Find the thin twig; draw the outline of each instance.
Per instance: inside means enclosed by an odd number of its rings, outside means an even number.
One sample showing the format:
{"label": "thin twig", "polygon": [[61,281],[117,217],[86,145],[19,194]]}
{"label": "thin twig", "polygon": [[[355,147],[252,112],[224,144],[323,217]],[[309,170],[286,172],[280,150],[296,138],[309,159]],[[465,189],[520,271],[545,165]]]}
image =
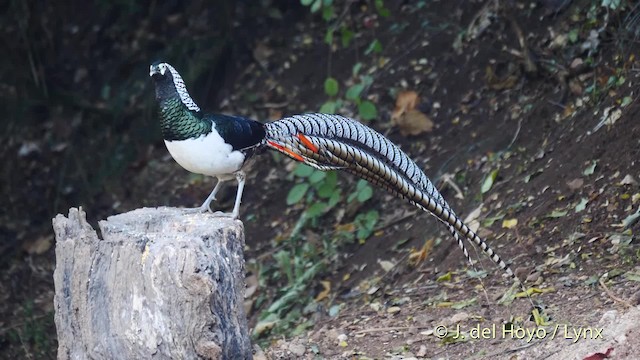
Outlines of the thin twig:
{"label": "thin twig", "polygon": [[492,358],[501,357],[498,355],[501,355],[516,352],[530,347],[535,345],[539,345],[539,343],[534,341],[532,341],[525,345],[514,348],[507,349],[502,351],[498,351],[487,355],[486,358]]}
{"label": "thin twig", "polygon": [[522,119],[522,117],[520,117],[518,121],[518,123],[516,131],[510,143],[507,147],[507,149],[511,148],[511,147],[515,142],[518,136],[521,129]]}
{"label": "thin twig", "polygon": [[459,187],[453,180],[454,176],[453,175],[449,173],[444,173],[440,178],[440,179],[443,183],[444,184],[451,186],[453,188],[457,195],[455,196],[460,199],[464,199],[464,195],[462,191]]}
{"label": "thin twig", "polygon": [[409,218],[413,217],[417,215],[422,212],[415,211],[406,214],[394,220],[389,221],[389,222],[378,227],[373,231],[374,233],[380,231],[404,221],[405,220]]}
{"label": "thin twig", "polygon": [[354,332],[356,334],[361,334],[377,332],[389,331],[402,330],[416,329],[425,328],[430,328],[433,326],[423,325],[417,325],[413,326],[405,326],[387,327],[375,328],[365,329]]}
{"label": "thin twig", "polygon": [[610,298],[617,302],[621,303],[626,306],[629,307],[633,307],[633,305],[629,302],[628,301],[621,298],[614,294],[606,285],[602,276],[599,280],[599,284]]}
{"label": "thin twig", "polygon": [[279,108],[283,108],[289,105],[289,101],[285,101],[277,103],[270,102],[254,106],[256,107],[254,108],[261,109],[268,109]]}
{"label": "thin twig", "polygon": [[[5,334],[7,331],[15,329],[27,324],[27,321],[22,321],[24,322],[20,322],[12,324],[3,328],[0,328],[0,334]],[[51,314],[40,314],[42,315],[38,315],[30,316],[29,319],[30,321],[37,320],[48,316]]]}

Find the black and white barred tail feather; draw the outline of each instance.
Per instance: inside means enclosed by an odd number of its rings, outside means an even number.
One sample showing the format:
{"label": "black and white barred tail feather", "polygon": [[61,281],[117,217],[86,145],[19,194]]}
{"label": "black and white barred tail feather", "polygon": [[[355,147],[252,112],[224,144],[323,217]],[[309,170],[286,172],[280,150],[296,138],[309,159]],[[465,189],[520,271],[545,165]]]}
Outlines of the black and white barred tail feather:
{"label": "black and white barred tail feather", "polygon": [[478,236],[457,216],[421,169],[398,147],[376,131],[354,120],[337,115],[317,114],[304,114],[290,117],[266,124],[266,132],[265,145],[299,161],[321,170],[339,169],[351,173],[383,188],[395,195],[430,213],[446,225],[466,257],[471,262],[470,256],[460,236],[476,244],[507,274],[519,282],[510,267]]}

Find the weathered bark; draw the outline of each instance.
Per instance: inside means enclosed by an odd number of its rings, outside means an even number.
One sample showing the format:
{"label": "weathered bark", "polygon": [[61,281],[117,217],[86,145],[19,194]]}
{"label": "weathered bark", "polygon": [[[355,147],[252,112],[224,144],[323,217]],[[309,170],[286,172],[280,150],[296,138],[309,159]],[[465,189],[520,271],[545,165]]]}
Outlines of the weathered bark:
{"label": "weathered bark", "polygon": [[58,359],[252,359],[251,347],[243,304],[245,271],[243,255],[244,239],[242,222],[207,214],[186,214],[183,210],[170,208],[145,208],[110,217],[99,223],[103,239],[99,238],[94,230],[86,221],[86,213],[72,207],[67,218],[60,214],[52,220],[56,236],[55,303],[55,320],[59,342]]}

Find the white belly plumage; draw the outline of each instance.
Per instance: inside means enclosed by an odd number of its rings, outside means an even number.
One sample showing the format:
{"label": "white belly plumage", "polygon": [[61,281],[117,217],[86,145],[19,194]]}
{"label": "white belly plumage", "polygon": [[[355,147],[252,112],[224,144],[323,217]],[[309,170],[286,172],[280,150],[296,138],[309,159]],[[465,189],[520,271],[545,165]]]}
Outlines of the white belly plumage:
{"label": "white belly plumage", "polygon": [[165,141],[165,145],[175,161],[184,168],[190,172],[212,176],[230,175],[239,170],[244,162],[244,155],[239,151],[233,151],[231,144],[226,144],[222,138],[215,130],[210,133],[193,139],[170,141]]}

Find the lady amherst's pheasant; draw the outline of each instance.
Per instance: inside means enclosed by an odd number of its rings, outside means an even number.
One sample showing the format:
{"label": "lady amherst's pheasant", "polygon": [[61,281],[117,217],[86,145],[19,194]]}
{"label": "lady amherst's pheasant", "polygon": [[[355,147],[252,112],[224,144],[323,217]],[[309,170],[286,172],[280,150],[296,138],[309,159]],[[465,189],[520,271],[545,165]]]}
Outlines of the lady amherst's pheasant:
{"label": "lady amherst's pheasant", "polygon": [[339,115],[317,114],[296,115],[265,124],[241,117],[215,114],[204,114],[190,97],[182,78],[172,66],[166,63],[155,63],[150,66],[150,75],[155,84],[156,96],[160,109],[160,123],[166,146],[174,159],[185,169],[195,173],[218,177],[218,182],[198,211],[211,211],[210,206],[222,183],[235,177],[239,184],[232,213],[220,215],[237,218],[245,181],[245,175],[242,168],[246,161],[258,151],[266,148],[280,152],[295,160],[321,170],[344,170],[371,182],[433,215],[446,225],[469,261],[472,261],[462,239],[466,239],[476,244],[506,273],[517,280],[509,266],[477,235],[457,216],[421,169],[396,145],[374,130],[354,120]]}

